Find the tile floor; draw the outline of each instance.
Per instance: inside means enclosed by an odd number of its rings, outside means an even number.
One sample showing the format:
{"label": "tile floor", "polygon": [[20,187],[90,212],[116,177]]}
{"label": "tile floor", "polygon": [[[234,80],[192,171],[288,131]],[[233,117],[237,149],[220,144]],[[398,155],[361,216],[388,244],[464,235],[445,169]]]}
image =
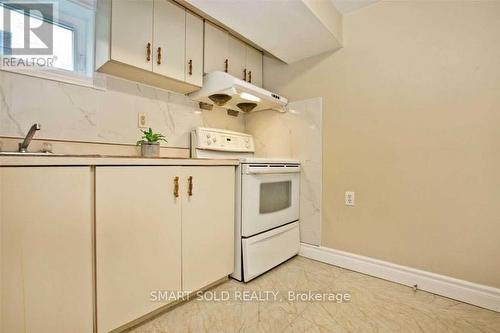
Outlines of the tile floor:
{"label": "tile floor", "polygon": [[[215,295],[222,297],[241,295],[257,295],[250,292],[267,291],[279,291],[277,298],[282,300],[273,301],[272,295],[267,302],[234,300],[223,302],[212,302],[194,299],[130,331],[136,333],[195,332],[355,332],[500,332],[500,314],[422,291],[414,292],[411,288],[329,265],[301,257],[295,257],[264,275],[246,284],[230,280],[212,289]],[[338,303],[325,301],[321,302],[288,301],[288,290],[339,293],[349,293],[352,299],[348,302]],[[243,290],[250,294],[242,294]]]}

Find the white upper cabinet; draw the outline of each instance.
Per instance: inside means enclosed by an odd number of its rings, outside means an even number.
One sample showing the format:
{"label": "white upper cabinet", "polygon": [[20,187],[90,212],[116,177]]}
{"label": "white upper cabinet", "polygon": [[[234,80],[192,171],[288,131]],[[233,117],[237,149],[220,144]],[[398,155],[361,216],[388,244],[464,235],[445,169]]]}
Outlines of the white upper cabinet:
{"label": "white upper cabinet", "polygon": [[113,37],[111,41],[111,56],[113,60],[146,70],[152,70],[151,54],[153,46],[153,35],[152,31],[153,13],[153,0],[138,0],[116,1],[112,1],[112,12],[113,14],[111,28],[111,34]]}
{"label": "white upper cabinet", "polygon": [[213,71],[224,71],[239,79],[252,83],[258,86],[262,86],[262,62],[263,56],[261,52],[213,24],[205,20],[205,39],[204,43],[205,51],[204,55],[205,73],[209,73]]}
{"label": "white upper cabinet", "polygon": [[102,0],[97,2],[96,19],[96,49],[95,62],[97,71],[181,93],[187,93],[197,90],[202,84],[203,24],[201,19],[189,13],[182,7],[170,0]]}
{"label": "white upper cabinet", "polygon": [[185,50],[186,40],[185,36],[186,32],[186,12],[184,8],[168,0],[154,0],[154,15],[153,38],[154,42],[153,69],[154,72],[162,75],[168,76],[177,80],[185,81]]}
{"label": "white upper cabinet", "polygon": [[263,69],[263,56],[262,52],[250,46],[247,46],[246,51],[246,63],[247,77],[247,81],[257,86],[262,86],[263,72],[262,67]]}
{"label": "white upper cabinet", "polygon": [[196,90],[203,85],[203,74],[215,71],[224,71],[239,79],[262,86],[262,53],[219,27],[197,16],[171,0],[101,0],[97,2],[96,19],[96,43],[95,62],[97,71],[181,93],[188,93]]}
{"label": "white upper cabinet", "polygon": [[204,72],[209,73],[213,71],[226,71],[227,73],[229,58],[228,60],[229,48],[229,34],[225,31],[205,20],[205,36]]}
{"label": "white upper cabinet", "polygon": [[239,79],[247,81],[246,56],[247,50],[247,46],[245,43],[233,36],[229,36],[229,54],[228,73]]}
{"label": "white upper cabinet", "polygon": [[202,86],[203,78],[203,20],[199,17],[189,12],[186,12],[186,53],[185,64],[186,82],[190,83],[197,86]]}

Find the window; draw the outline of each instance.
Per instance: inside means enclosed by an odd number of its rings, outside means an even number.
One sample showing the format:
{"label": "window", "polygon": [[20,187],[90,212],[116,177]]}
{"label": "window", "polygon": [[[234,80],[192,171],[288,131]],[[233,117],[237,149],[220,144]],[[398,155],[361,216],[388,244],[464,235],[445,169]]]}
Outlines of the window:
{"label": "window", "polygon": [[90,80],[93,75],[94,29],[95,0],[67,0],[39,1],[13,0],[3,2],[0,6],[0,55],[2,59],[0,67],[5,70],[22,71],[23,73],[51,77],[55,76],[69,80]]}

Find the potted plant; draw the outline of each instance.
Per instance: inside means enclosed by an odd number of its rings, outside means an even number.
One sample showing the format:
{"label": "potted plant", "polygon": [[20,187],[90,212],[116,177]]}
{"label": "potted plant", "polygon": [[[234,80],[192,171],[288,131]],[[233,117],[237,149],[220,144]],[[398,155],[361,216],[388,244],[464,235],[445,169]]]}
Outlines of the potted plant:
{"label": "potted plant", "polygon": [[141,156],[146,157],[158,157],[160,154],[160,141],[168,142],[163,134],[159,133],[154,133],[150,127],[147,131],[141,130],[143,134],[142,139],[136,143],[141,146]]}

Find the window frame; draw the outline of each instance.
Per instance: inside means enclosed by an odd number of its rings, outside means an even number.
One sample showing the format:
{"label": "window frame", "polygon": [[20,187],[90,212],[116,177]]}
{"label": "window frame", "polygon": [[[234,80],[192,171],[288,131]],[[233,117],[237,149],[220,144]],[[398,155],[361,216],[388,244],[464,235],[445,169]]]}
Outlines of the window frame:
{"label": "window frame", "polygon": [[[78,44],[80,40],[78,31],[84,30],[82,29],[78,30],[79,17],[75,17],[73,22],[59,19],[55,22],[49,22],[50,24],[71,30],[72,34],[73,64],[74,71],[58,68],[32,68],[30,69],[7,67],[0,66],[0,71],[30,76],[43,79],[70,84],[104,90],[103,82],[105,82],[102,77],[97,78],[94,69],[95,32],[92,34],[87,27],[95,24],[95,15],[89,25],[82,27],[87,28],[84,32],[84,39],[91,39],[90,50],[86,56],[90,59],[85,59],[85,65],[89,67],[85,73],[76,70],[80,63],[77,61],[80,56]],[[3,9],[7,8],[11,10],[19,10],[15,7],[15,3],[0,3]],[[48,20],[35,16],[33,16],[46,21]]]}

